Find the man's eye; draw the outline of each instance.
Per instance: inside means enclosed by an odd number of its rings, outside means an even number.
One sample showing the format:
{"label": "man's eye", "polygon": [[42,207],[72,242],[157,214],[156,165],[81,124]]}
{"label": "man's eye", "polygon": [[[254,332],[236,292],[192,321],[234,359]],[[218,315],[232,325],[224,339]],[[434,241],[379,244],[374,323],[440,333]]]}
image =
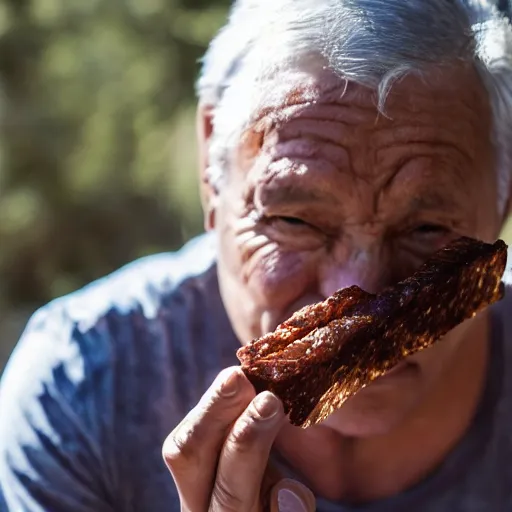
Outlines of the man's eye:
{"label": "man's eye", "polygon": [[267,218],[267,222],[274,228],[283,232],[287,232],[291,234],[304,234],[304,235],[317,232],[319,228],[317,228],[309,222],[299,217],[289,216],[272,216]]}
{"label": "man's eye", "polygon": [[295,217],[285,216],[280,216],[275,219],[286,223],[290,225],[299,226],[308,226],[308,223],[299,218]]}
{"label": "man's eye", "polygon": [[421,236],[440,236],[445,235],[450,231],[445,227],[440,225],[432,224],[423,224],[414,228],[412,232],[414,235]]}
{"label": "man's eye", "polygon": [[454,234],[449,228],[439,224],[423,223],[425,224],[418,224],[407,231],[402,239],[403,247],[416,256],[422,261],[431,254],[445,245]]}
{"label": "man's eye", "polygon": [[268,227],[268,233],[271,238],[278,243],[282,243],[284,247],[290,250],[316,250],[322,247],[325,243],[325,233],[313,224],[299,217],[291,216],[276,216],[267,216],[265,220]]}

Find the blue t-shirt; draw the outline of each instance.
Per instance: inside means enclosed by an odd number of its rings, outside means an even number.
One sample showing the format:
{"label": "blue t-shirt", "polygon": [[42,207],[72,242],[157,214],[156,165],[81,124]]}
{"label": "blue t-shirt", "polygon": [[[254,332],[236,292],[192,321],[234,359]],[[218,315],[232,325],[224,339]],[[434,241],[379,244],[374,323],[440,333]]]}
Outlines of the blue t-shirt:
{"label": "blue t-shirt", "polygon": [[[113,512],[178,512],[180,507],[174,483],[161,458],[161,445],[168,434],[196,403],[221,369],[238,363],[235,354],[239,344],[228,319],[219,294],[212,236],[202,236],[189,243],[180,252],[144,258],[70,296],[57,300],[34,314],[6,369],[0,385],[0,482],[6,510],[14,512]],[[442,464],[428,479],[401,495],[357,509],[368,512],[435,511],[464,512],[512,510],[512,310],[509,296],[493,308],[493,334],[490,369],[481,403],[471,428]],[[318,511],[351,511],[350,507],[318,500]]]}

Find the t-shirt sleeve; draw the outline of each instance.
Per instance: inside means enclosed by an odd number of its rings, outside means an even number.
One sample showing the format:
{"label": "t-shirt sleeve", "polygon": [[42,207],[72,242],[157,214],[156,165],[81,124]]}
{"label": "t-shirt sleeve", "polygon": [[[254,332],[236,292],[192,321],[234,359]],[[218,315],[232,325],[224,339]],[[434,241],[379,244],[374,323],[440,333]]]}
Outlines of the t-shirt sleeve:
{"label": "t-shirt sleeve", "polygon": [[100,442],[103,416],[98,409],[98,386],[102,386],[102,344],[97,342],[94,357],[87,357],[87,340],[80,339],[80,330],[66,315],[62,308],[49,307],[34,315],[13,354],[0,383],[0,485],[7,510],[15,512],[65,512],[106,512],[114,510],[110,494],[114,476],[105,461]]}

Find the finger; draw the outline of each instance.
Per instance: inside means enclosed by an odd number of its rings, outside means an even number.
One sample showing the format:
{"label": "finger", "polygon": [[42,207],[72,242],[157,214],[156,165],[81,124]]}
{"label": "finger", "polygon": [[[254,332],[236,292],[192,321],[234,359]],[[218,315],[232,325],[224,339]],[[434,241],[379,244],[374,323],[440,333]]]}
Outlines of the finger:
{"label": "finger", "polygon": [[219,375],[197,405],[171,433],[163,443],[163,457],[172,475],[178,490],[183,510],[200,511],[207,510],[215,477],[217,463],[225,440],[233,424],[246,408],[254,396],[254,389],[241,370],[237,367],[224,370]]}
{"label": "finger", "polygon": [[282,479],[273,487],[270,499],[270,512],[315,512],[316,508],[316,501],[312,492],[304,485],[292,479]]}
{"label": "finger", "polygon": [[269,392],[264,392],[257,395],[233,426],[224,444],[218,466],[215,484],[213,490],[211,504],[211,510],[217,512],[251,512],[260,510],[260,491],[271,447],[277,434],[284,423],[285,417],[282,404],[276,396]]}
{"label": "finger", "polygon": [[276,484],[284,478],[285,478],[281,470],[274,464],[272,460],[269,460],[263,478],[261,486],[260,495],[260,500],[262,504],[262,510],[266,511],[270,510],[270,502],[272,490]]}

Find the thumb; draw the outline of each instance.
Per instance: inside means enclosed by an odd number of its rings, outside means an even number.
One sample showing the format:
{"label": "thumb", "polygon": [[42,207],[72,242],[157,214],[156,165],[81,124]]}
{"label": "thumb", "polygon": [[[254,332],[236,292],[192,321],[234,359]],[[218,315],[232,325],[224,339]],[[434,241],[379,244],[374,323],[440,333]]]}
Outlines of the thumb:
{"label": "thumb", "polygon": [[304,485],[292,479],[281,479],[272,489],[270,501],[271,505],[270,512],[315,512],[316,508],[315,498],[312,492]]}

